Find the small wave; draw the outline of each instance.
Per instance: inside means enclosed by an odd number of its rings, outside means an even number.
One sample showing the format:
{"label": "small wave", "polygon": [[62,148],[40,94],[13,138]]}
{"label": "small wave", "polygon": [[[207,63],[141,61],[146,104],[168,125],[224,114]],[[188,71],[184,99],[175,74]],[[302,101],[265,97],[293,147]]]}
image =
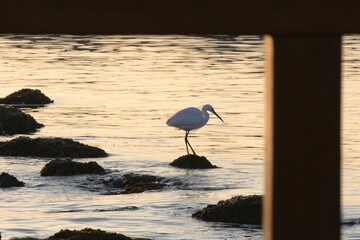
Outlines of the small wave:
{"label": "small wave", "polygon": [[238,188],[219,187],[206,187],[191,186],[187,187],[178,187],[180,188],[173,187],[169,189],[177,189],[185,191],[205,191],[203,192],[210,191],[219,191],[235,189],[240,189]]}
{"label": "small wave", "polygon": [[91,210],[79,209],[63,210],[53,211],[49,211],[46,213],[66,213],[83,212],[107,212],[124,211],[131,211],[138,210],[139,208],[135,206],[128,206],[124,207],[111,208],[101,209],[95,209]]}
{"label": "small wave", "polygon": [[345,219],[342,221],[342,225],[345,226],[349,227],[360,224],[360,218],[355,218],[351,219]]}
{"label": "small wave", "polygon": [[139,208],[135,206],[127,206],[125,207],[112,208],[104,209],[95,209],[94,212],[106,212],[121,211],[131,211],[138,210]]}
{"label": "small wave", "polygon": [[87,210],[79,209],[73,209],[71,210],[60,210],[48,211],[45,213],[69,213],[80,212],[84,212]]}
{"label": "small wave", "polygon": [[40,240],[42,239],[30,237],[25,237],[23,238],[12,238],[9,240]]}

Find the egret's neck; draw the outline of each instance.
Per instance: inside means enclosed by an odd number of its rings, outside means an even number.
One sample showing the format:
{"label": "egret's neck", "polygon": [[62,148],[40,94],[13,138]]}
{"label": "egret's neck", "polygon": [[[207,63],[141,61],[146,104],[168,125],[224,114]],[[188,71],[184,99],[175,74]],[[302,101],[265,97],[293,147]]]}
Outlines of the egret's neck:
{"label": "egret's neck", "polygon": [[209,114],[206,110],[202,109],[203,119],[203,125],[204,125],[208,122],[209,118]]}

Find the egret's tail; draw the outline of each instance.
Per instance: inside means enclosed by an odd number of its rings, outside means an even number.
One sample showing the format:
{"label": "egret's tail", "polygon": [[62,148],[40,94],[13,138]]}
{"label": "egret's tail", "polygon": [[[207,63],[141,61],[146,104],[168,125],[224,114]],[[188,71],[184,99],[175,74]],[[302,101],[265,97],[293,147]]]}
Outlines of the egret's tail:
{"label": "egret's tail", "polygon": [[166,123],[168,126],[174,126],[175,122],[174,122],[173,118],[171,118],[167,120]]}

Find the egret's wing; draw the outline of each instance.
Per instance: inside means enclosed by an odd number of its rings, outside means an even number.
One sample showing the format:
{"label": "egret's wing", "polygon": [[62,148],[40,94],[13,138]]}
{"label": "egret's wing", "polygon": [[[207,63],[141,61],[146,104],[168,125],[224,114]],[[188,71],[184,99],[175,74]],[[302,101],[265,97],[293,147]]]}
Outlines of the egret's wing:
{"label": "egret's wing", "polygon": [[181,110],[181,111],[178,112],[168,120],[166,124],[170,126],[176,127],[181,129],[189,131],[204,126],[202,125],[203,121],[203,115],[202,113],[199,109],[192,107]]}

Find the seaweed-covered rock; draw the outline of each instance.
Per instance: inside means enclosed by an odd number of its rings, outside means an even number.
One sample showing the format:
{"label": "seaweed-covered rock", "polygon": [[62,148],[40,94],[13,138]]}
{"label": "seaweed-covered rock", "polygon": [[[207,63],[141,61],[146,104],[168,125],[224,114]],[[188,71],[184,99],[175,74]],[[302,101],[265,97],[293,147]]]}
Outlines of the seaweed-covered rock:
{"label": "seaweed-covered rock", "polygon": [[66,158],[87,158],[106,157],[107,153],[103,150],[99,148],[80,143],[71,139],[63,138],[32,138],[22,136],[5,142],[0,142],[0,156],[13,156],[36,157],[43,157]]}
{"label": "seaweed-covered rock", "polygon": [[44,127],[44,125],[39,123],[30,115],[25,113],[17,108],[0,106],[0,134],[7,134],[11,135],[16,134],[27,134],[35,132],[38,128]]}
{"label": "seaweed-covered rock", "polygon": [[0,188],[17,187],[21,187],[25,185],[24,182],[20,181],[15,177],[14,176],[4,172],[0,175]]}
{"label": "seaweed-covered rock", "polygon": [[113,179],[103,182],[107,185],[116,188],[118,188],[125,189],[119,193],[124,194],[139,193],[147,191],[154,190],[162,189],[163,187],[168,186],[164,183],[160,182],[162,178],[154,176],[146,175],[126,174],[121,177],[116,179]]}
{"label": "seaweed-covered rock", "polygon": [[9,95],[4,98],[0,98],[0,104],[46,104],[53,103],[53,100],[52,100],[41,92],[40,90],[36,89],[30,89],[26,88],[15,92]]}
{"label": "seaweed-covered rock", "polygon": [[232,223],[245,224],[261,225],[262,213],[262,196],[258,195],[254,195],[250,196],[237,196],[227,200],[218,202],[218,204],[214,205],[209,205],[203,209],[193,214],[192,217],[206,221],[212,221]]}
{"label": "seaweed-covered rock", "polygon": [[202,169],[213,168],[217,168],[217,166],[213,165],[210,161],[205,158],[207,157],[195,155],[193,154],[188,154],[190,155],[185,155],[180,157],[176,159],[169,165],[180,168],[193,169]]}
{"label": "seaweed-covered rock", "polygon": [[46,164],[41,170],[41,176],[68,176],[84,174],[104,174],[105,172],[104,168],[102,167],[97,163],[93,161],[84,163],[72,161],[71,159],[55,159]]}
{"label": "seaweed-covered rock", "polygon": [[61,231],[46,239],[47,240],[145,240],[147,239],[141,238],[134,238],[128,237],[122,234],[115,233],[111,233],[98,229],[84,228],[86,229],[78,230],[70,230],[66,229]]}

